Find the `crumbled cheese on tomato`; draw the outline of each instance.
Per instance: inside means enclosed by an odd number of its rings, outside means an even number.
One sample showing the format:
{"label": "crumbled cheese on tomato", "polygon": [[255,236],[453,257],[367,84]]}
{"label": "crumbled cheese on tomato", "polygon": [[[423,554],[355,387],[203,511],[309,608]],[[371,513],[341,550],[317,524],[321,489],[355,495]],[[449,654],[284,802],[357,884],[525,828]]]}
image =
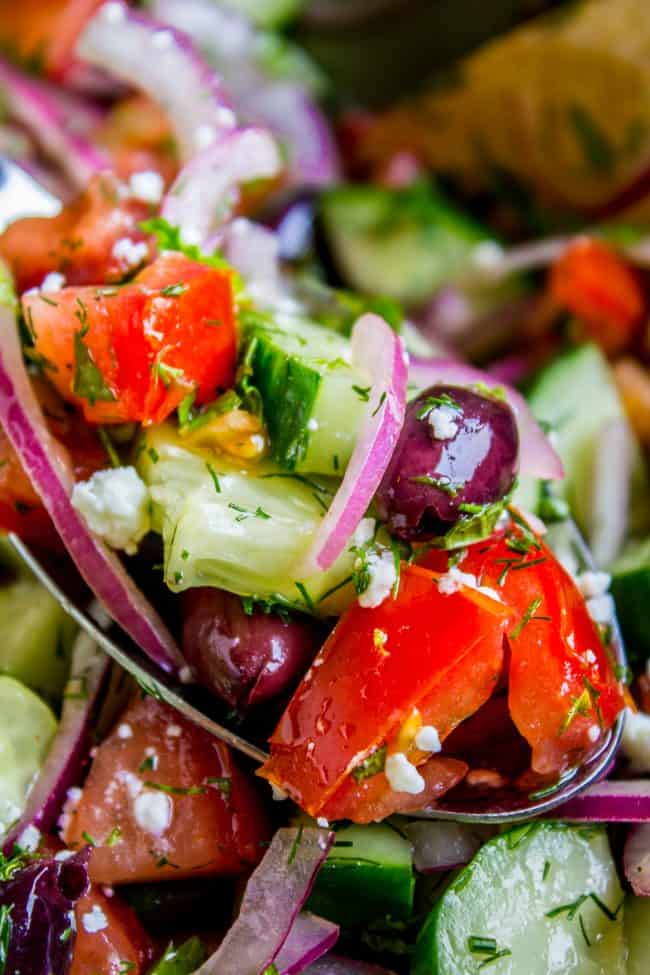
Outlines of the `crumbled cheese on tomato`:
{"label": "crumbled cheese on tomato", "polygon": [[20,835],[17,841],[18,846],[23,850],[27,852],[34,852],[38,849],[42,836],[40,830],[32,824],[27,827]]}
{"label": "crumbled cheese on tomato", "polygon": [[608,573],[597,571],[586,571],[576,576],[576,582],[583,596],[587,600],[605,595],[609,589],[611,581],[611,577]]}
{"label": "crumbled cheese on tomato", "polygon": [[391,789],[396,792],[403,792],[414,795],[423,792],[426,783],[413,764],[409,762],[405,754],[400,752],[387,756],[384,770]]}
{"label": "crumbled cheese on tomato", "polygon": [[124,271],[131,271],[143,264],[147,258],[149,251],[147,243],[143,241],[135,241],[127,237],[117,239],[112,250],[112,255]]}
{"label": "crumbled cheese on tomato", "polygon": [[[394,558],[392,552],[387,550],[379,551],[369,550],[365,556],[365,563],[370,580],[368,586],[358,597],[359,605],[365,608],[373,608],[378,606],[389,596],[397,578]],[[359,569],[362,565],[361,559],[357,558],[355,562],[355,568]]]}
{"label": "crumbled cheese on tomato", "polygon": [[133,466],[97,471],[89,480],[75,484],[71,502],[83,517],[91,531],[106,541],[112,548],[124,550],[128,554],[135,554],[139,541],[150,531],[150,495],[147,487],[138,475]]}
{"label": "crumbled cheese on tomato", "polygon": [[318,826],[321,828],[325,828],[325,829],[329,828],[329,821],[324,817],[318,817],[316,821]]}
{"label": "crumbled cheese on tomato", "polygon": [[164,190],[164,183],[160,174],[153,170],[133,173],[128,181],[132,196],[144,203],[155,205],[159,204],[162,198]]}
{"label": "crumbled cheese on tomato", "polygon": [[630,709],[626,709],[625,718],[621,742],[622,751],[630,763],[632,771],[640,773],[650,773],[650,715],[640,712],[634,712]]}
{"label": "crumbled cheese on tomato", "polygon": [[183,666],[180,670],[178,675],[179,679],[182,684],[188,684],[193,683],[195,679],[193,671],[191,667],[187,666]]}
{"label": "crumbled cheese on tomato", "polygon": [[82,915],[82,924],[85,931],[90,934],[97,933],[108,928],[108,922],[106,916],[98,904],[94,904],[91,911]]}
{"label": "crumbled cheese on tomato", "polygon": [[415,738],[415,744],[418,749],[426,752],[437,753],[441,751],[442,747],[437,729],[431,725],[424,725],[419,730]]}
{"label": "crumbled cheese on tomato", "polygon": [[164,792],[143,791],[135,798],[133,807],[135,820],[138,826],[144,831],[156,836],[161,836],[171,825],[173,813],[173,803],[171,797]]}
{"label": "crumbled cheese on tomato", "polygon": [[284,801],[288,799],[288,794],[285,790],[273,783],[270,783],[272,792],[272,797],[274,801]]}
{"label": "crumbled cheese on tomato", "polygon": [[176,738],[181,736],[182,730],[180,726],[175,724],[167,726],[166,731],[166,736],[172,738]]}
{"label": "crumbled cheese on tomato", "polygon": [[58,292],[66,285],[66,280],[64,276],[57,272],[49,272],[41,283],[40,290],[49,293]]}
{"label": "crumbled cheese on tomato", "polygon": [[458,411],[448,406],[441,405],[430,410],[427,416],[427,420],[431,429],[433,437],[438,440],[449,440],[456,436],[458,432]]}
{"label": "crumbled cheese on tomato", "polygon": [[474,589],[500,602],[502,601],[498,593],[490,587],[486,586],[480,586],[476,577],[474,574],[462,572],[457,566],[453,566],[443,575],[438,580],[438,589],[444,595],[450,595],[456,593],[464,586]]}
{"label": "crumbled cheese on tomato", "polygon": [[58,825],[62,833],[65,833],[70,823],[71,817],[76,811],[76,809],[82,796],[82,790],[77,787],[72,787],[67,790],[65,803],[64,803],[61,815],[58,821]]}
{"label": "crumbled cheese on tomato", "polygon": [[125,723],[121,723],[117,729],[117,735],[119,739],[125,740],[129,739],[133,737],[133,732],[132,728],[129,724]]}
{"label": "crumbled cheese on tomato", "polygon": [[598,725],[594,724],[595,725],[590,726],[587,733],[588,738],[592,742],[597,742],[601,735],[601,731]]}
{"label": "crumbled cheese on tomato", "polygon": [[586,607],[593,621],[598,624],[607,625],[611,623],[614,618],[614,605],[613,598],[608,594],[594,597],[586,601]]}

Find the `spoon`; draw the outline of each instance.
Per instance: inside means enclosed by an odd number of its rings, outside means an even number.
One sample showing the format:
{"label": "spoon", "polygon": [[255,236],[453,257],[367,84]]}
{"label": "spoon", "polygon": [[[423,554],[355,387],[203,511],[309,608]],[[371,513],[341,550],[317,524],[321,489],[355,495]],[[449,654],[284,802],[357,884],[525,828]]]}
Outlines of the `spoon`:
{"label": "spoon", "polygon": [[[97,643],[103,650],[136,680],[143,690],[171,706],[215,737],[258,763],[263,763],[268,756],[263,750],[223,725],[208,714],[196,688],[179,683],[152,664],[114,623],[104,628],[93,618],[90,607],[65,593],[26,545],[16,535],[9,535],[10,540],[18,555],[62,607]],[[605,775],[612,765],[620,742],[624,718],[621,714],[600,746],[587,762],[566,773],[557,784],[537,793],[467,801],[440,801],[434,808],[418,813],[422,817],[470,822],[510,823],[549,813]],[[11,161],[0,158],[0,230],[18,216],[55,214],[61,205],[53,196]],[[550,530],[548,540],[553,549],[568,551],[580,571],[594,568],[592,557],[575,524],[569,520]],[[611,646],[618,665],[625,666],[626,661],[624,647],[617,621],[613,616]]]}

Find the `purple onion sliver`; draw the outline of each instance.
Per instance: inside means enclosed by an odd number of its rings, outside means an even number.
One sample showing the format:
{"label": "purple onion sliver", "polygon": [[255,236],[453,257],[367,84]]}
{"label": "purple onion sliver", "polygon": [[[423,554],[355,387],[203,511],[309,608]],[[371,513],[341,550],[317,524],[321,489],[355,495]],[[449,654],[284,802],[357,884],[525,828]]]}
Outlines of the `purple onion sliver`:
{"label": "purple onion sliver", "polygon": [[650,897],[650,822],[646,822],[631,828],[626,840],[623,859],[625,876],[631,885],[636,896]]}
{"label": "purple onion sliver", "polygon": [[4,854],[9,856],[17,842],[20,846],[23,833],[32,826],[42,833],[51,832],[57,821],[69,788],[78,783],[91,745],[90,734],[96,705],[110,667],[110,661],[86,634],[80,632],[74,647],[69,685],[74,681],[83,683],[83,693],[65,695],[59,729],[42,768],[29,793],[26,806],[20,820],[15,823],[4,841]]}
{"label": "purple onion sliver", "polygon": [[316,961],[328,952],[337,943],[339,932],[338,925],[312,914],[308,912],[301,912],[297,917],[283,946],[276,958],[274,963],[280,975],[298,975],[309,965]]}
{"label": "purple onion sliver", "polygon": [[[49,433],[24,366],[14,311],[5,305],[0,307],[0,421],[36,491],[84,580],[103,604],[109,614],[131,637],[152,661],[168,672],[173,672],[183,666],[183,659],[171,635],[154,609],[127,574],[118,557],[90,532],[82,518],[71,503],[72,476],[59,446]],[[0,281],[6,273],[0,266]]]}
{"label": "purple onion sliver", "polygon": [[195,975],[259,975],[275,961],[283,946],[301,909],[309,896],[319,869],[326,857],[334,838],[334,833],[314,828],[298,829],[285,828],[277,831],[266,854],[248,881],[239,914],[217,951],[205,962]]}
{"label": "purple onion sliver", "polygon": [[613,822],[630,823],[650,823],[650,780],[607,780],[592,786],[576,797],[554,811],[554,818],[569,821],[603,823]]}

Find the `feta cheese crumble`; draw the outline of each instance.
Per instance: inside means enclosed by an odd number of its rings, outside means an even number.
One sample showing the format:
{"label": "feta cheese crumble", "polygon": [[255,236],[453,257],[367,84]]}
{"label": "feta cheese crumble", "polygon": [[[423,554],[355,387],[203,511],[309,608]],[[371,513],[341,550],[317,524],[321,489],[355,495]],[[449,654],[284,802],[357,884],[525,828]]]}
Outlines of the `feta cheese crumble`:
{"label": "feta cheese crumble", "polygon": [[97,471],[89,480],[75,484],[71,502],[83,517],[90,530],[103,539],[113,548],[123,550],[128,554],[134,554],[140,541],[150,531],[150,498],[148,489],[133,466]]}
{"label": "feta cheese crumble", "polygon": [[272,792],[272,797],[275,802],[284,801],[288,799],[288,794],[285,790],[273,783],[270,783]]}
{"label": "feta cheese crumble", "polygon": [[425,782],[413,764],[409,762],[404,753],[399,752],[388,756],[385,763],[385,773],[392,791],[403,792],[414,795],[424,792]]}
{"label": "feta cheese crumble", "polygon": [[437,729],[431,725],[425,725],[420,728],[415,738],[415,746],[422,751],[436,753],[441,751],[442,747]]}
{"label": "feta cheese crumble", "polygon": [[129,180],[129,185],[132,196],[144,203],[155,205],[159,204],[162,198],[164,190],[164,183],[162,178],[158,172],[152,170],[139,172],[132,174]]}
{"label": "feta cheese crumble", "polygon": [[117,735],[119,739],[125,740],[129,739],[133,737],[133,731],[131,726],[127,723],[123,723],[118,726],[117,731]]}
{"label": "feta cheese crumble", "polygon": [[166,730],[166,736],[172,738],[176,738],[181,736],[182,730],[179,725],[169,725]]}
{"label": "feta cheese crumble", "polygon": [[149,251],[147,243],[143,241],[137,242],[127,237],[117,239],[112,250],[112,255],[124,271],[129,271],[138,267],[144,263],[148,255]]}
{"label": "feta cheese crumble", "polygon": [[450,595],[456,593],[464,586],[474,589],[495,600],[501,602],[501,597],[495,590],[487,586],[480,586],[476,577],[474,574],[462,572],[457,566],[454,566],[438,579],[438,589],[444,595]]}
{"label": "feta cheese crumble", "polygon": [[585,571],[577,576],[576,582],[583,596],[587,600],[605,595],[609,589],[611,581],[611,577],[608,573],[597,571]]}
{"label": "feta cheese crumble", "polygon": [[[389,595],[396,581],[396,569],[393,554],[387,550],[380,551],[370,550],[365,555],[365,564],[370,580],[368,586],[358,597],[359,605],[365,608],[373,608],[379,606]],[[362,569],[362,559],[357,558],[355,562],[355,569]]]}
{"label": "feta cheese crumble", "polygon": [[66,282],[65,277],[61,274],[57,272],[51,272],[46,275],[41,284],[40,289],[41,291],[51,293],[58,292],[65,286]]}
{"label": "feta cheese crumble", "polygon": [[108,928],[108,922],[106,917],[99,905],[94,904],[91,911],[82,915],[82,924],[85,931],[90,934],[97,933]]}
{"label": "feta cheese crumble", "polygon": [[135,798],[133,806],[135,821],[141,829],[155,836],[160,836],[168,829],[171,824],[173,812],[173,803],[171,797],[165,793],[161,792],[143,791]]}
{"label": "feta cheese crumble", "polygon": [[19,847],[24,851],[32,853],[36,851],[40,843],[42,834],[39,829],[32,824],[27,827],[20,835],[17,841]]}
{"label": "feta cheese crumble", "polygon": [[441,405],[429,411],[427,418],[433,437],[438,440],[448,440],[454,438],[458,432],[458,411],[448,406]]}
{"label": "feta cheese crumble", "polygon": [[598,624],[607,625],[611,623],[614,617],[614,605],[613,598],[608,594],[594,597],[586,600],[586,607],[588,612],[594,622]]}

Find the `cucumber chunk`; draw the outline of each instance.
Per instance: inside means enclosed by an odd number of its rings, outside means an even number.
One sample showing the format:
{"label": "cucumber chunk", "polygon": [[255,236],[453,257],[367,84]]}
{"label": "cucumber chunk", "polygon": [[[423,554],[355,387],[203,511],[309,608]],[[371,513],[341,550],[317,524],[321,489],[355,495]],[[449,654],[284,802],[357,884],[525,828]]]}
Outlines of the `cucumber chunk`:
{"label": "cucumber chunk", "polygon": [[58,700],[67,678],[72,645],[77,628],[73,621],[65,614],[56,601],[25,569],[6,541],[0,549],[0,581],[6,573],[6,581],[0,583],[0,629],[2,633],[0,644],[0,673],[14,677],[48,700]]}
{"label": "cucumber chunk", "polygon": [[395,830],[386,825],[371,824],[364,826],[353,825],[337,831],[335,844],[319,872],[308,906],[310,910],[336,923],[350,927],[363,925],[375,919],[389,915],[395,919],[407,919],[412,913],[415,880],[412,865],[411,844]]}
{"label": "cucumber chunk", "polygon": [[21,814],[30,788],[45,758],[57,726],[55,716],[47,705],[29,689],[11,677],[0,676],[0,712],[2,719],[0,726],[0,837]]}
{"label": "cucumber chunk", "polygon": [[[323,616],[339,612],[355,597],[351,579],[355,554],[346,550],[328,571],[303,580],[294,569],[307,550],[336,486],[329,479],[287,474],[268,462],[249,470],[211,450],[190,449],[170,425],[148,429],[138,460],[138,471],[152,493],[152,527],[164,537],[165,581],[175,593],[196,586],[213,586],[256,599],[278,601],[291,607]],[[324,594],[333,589],[337,590],[329,598]]]}
{"label": "cucumber chunk", "polygon": [[624,928],[628,954],[627,965],[627,975],[647,975],[650,965],[650,898],[638,897],[628,894],[625,901],[624,910]]}
{"label": "cucumber chunk", "polygon": [[[568,351],[553,361],[538,375],[529,392],[528,400],[536,418],[549,424],[555,432],[557,449],[565,467],[566,478],[557,484],[556,489],[567,502],[582,531],[586,532],[589,526],[595,454],[600,433],[607,421],[625,417],[624,411],[606,361],[596,345],[584,344]],[[647,478],[640,450],[637,450],[631,487],[631,531],[642,528],[647,515]]]}
{"label": "cucumber chunk", "polygon": [[604,828],[569,827],[552,823],[534,823],[518,827],[489,841],[452,883],[431,911],[417,943],[412,975],[476,975],[485,968],[492,975],[520,975],[625,975],[625,948],[623,936],[622,892]]}
{"label": "cucumber chunk", "polygon": [[368,399],[370,382],[366,373],[350,366],[350,344],[348,339],[320,326],[303,321],[284,319],[281,327],[277,327],[260,318],[247,330],[249,343],[246,359],[252,370],[252,381],[261,394],[265,418],[271,440],[273,460],[287,470],[342,476],[355,444],[365,404]]}
{"label": "cucumber chunk", "polygon": [[397,190],[368,186],[340,186],[324,193],[321,203],[322,223],[337,265],[347,284],[369,294],[382,294],[409,305],[425,302],[441,286],[463,269],[476,245],[488,238],[486,231],[451,206],[426,184],[419,183],[412,187]]}
{"label": "cucumber chunk", "polygon": [[611,590],[616,605],[617,615],[623,634],[629,659],[638,662],[650,657],[650,621],[648,617],[647,608],[650,603],[650,539],[642,542],[631,542],[611,568],[612,577]]}

